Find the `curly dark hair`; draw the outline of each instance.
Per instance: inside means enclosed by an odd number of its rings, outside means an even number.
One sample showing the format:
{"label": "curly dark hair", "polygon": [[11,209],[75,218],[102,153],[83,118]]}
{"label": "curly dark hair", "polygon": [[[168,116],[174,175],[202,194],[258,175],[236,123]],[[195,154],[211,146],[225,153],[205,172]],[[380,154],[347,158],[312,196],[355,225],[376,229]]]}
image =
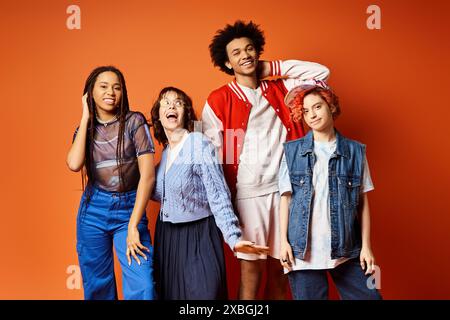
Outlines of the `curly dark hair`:
{"label": "curly dark hair", "polygon": [[160,102],[168,92],[172,92],[176,93],[178,98],[184,102],[184,107],[183,128],[188,130],[190,132],[194,131],[194,123],[197,119],[195,112],[193,108],[192,100],[185,92],[180,89],[173,87],[166,87],[161,90],[157,99],[154,103],[151,110],[151,126],[153,127],[154,133],[155,138],[160,144],[165,145],[168,143],[168,139],[166,135],[163,127],[160,120],[159,112],[160,106]]}
{"label": "curly dark hair", "polygon": [[238,20],[233,25],[227,24],[225,28],[217,31],[209,46],[210,55],[214,66],[218,66],[220,70],[230,75],[234,74],[233,70],[226,67],[225,63],[229,61],[229,59],[226,51],[226,47],[232,40],[245,37],[250,39],[252,41],[258,56],[264,51],[265,39],[263,31],[260,30],[259,26],[251,21],[248,23]]}

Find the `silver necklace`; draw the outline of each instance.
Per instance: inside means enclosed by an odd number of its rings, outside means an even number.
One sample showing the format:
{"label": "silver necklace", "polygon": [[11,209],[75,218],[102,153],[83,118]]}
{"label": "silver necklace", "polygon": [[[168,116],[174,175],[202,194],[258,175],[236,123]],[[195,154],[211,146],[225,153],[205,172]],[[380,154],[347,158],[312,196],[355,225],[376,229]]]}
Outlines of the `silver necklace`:
{"label": "silver necklace", "polygon": [[113,118],[107,121],[104,121],[100,119],[97,116],[96,118],[99,123],[104,125],[105,127],[109,124],[113,122],[117,119],[117,115],[116,114]]}

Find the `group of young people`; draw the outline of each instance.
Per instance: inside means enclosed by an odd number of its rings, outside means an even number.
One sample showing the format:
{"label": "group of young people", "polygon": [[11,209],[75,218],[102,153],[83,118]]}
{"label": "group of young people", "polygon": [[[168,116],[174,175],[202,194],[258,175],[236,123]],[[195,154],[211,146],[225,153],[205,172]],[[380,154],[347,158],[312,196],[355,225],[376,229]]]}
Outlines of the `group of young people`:
{"label": "group of young people", "polygon": [[[223,241],[231,248],[240,263],[239,299],[256,299],[262,283],[262,274],[267,273],[263,299],[285,299],[288,281],[294,299],[328,299],[327,272],[331,275],[342,299],[381,299],[379,292],[366,284],[375,264],[370,241],[370,215],[367,194],[373,187],[363,144],[346,138],[335,129],[334,121],[340,113],[338,98],[327,84],[329,70],[320,64],[296,60],[266,61],[260,59],[266,41],[260,27],[252,22],[237,21],[216,32],[209,47],[213,64],[234,78],[231,82],[210,93],[202,112],[201,123],[197,119],[191,98],[177,87],[163,88],[151,109],[150,126],[143,114],[130,110],[124,76],[116,67],[106,66],[94,69],[86,81],[82,101],[82,116],[67,157],[67,165],[73,171],[83,171],[84,190],[77,215],[77,251],[82,274],[85,299],[117,299],[114,269],[113,246],[121,266],[124,299],[228,299]],[[149,198],[160,202],[153,245],[148,228],[146,209]],[[154,164],[154,149],[150,127],[156,140],[164,146],[159,164]],[[312,130],[306,133],[305,124]]]}

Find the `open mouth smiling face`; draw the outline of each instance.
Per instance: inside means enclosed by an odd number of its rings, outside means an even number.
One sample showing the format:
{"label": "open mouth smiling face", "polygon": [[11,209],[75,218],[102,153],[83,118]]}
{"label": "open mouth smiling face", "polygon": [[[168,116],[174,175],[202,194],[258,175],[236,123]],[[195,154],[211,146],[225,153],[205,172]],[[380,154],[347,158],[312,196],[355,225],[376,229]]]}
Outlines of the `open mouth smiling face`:
{"label": "open mouth smiling face", "polygon": [[184,101],[179,98],[175,92],[167,92],[167,93],[160,102],[160,119],[162,124],[165,129],[170,129],[172,130],[183,126],[182,122],[183,122],[184,109],[185,105]]}

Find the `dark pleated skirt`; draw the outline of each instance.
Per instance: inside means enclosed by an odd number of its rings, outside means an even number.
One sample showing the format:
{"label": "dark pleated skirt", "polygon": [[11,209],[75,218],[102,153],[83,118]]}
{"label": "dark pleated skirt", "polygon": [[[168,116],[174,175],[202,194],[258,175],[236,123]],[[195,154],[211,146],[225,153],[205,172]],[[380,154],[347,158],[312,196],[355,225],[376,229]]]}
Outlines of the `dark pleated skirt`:
{"label": "dark pleated skirt", "polygon": [[227,300],[227,288],[222,236],[215,223],[214,216],[191,222],[174,224],[169,222],[162,222],[159,217],[156,224],[154,247],[154,263],[156,288],[159,300]]}

